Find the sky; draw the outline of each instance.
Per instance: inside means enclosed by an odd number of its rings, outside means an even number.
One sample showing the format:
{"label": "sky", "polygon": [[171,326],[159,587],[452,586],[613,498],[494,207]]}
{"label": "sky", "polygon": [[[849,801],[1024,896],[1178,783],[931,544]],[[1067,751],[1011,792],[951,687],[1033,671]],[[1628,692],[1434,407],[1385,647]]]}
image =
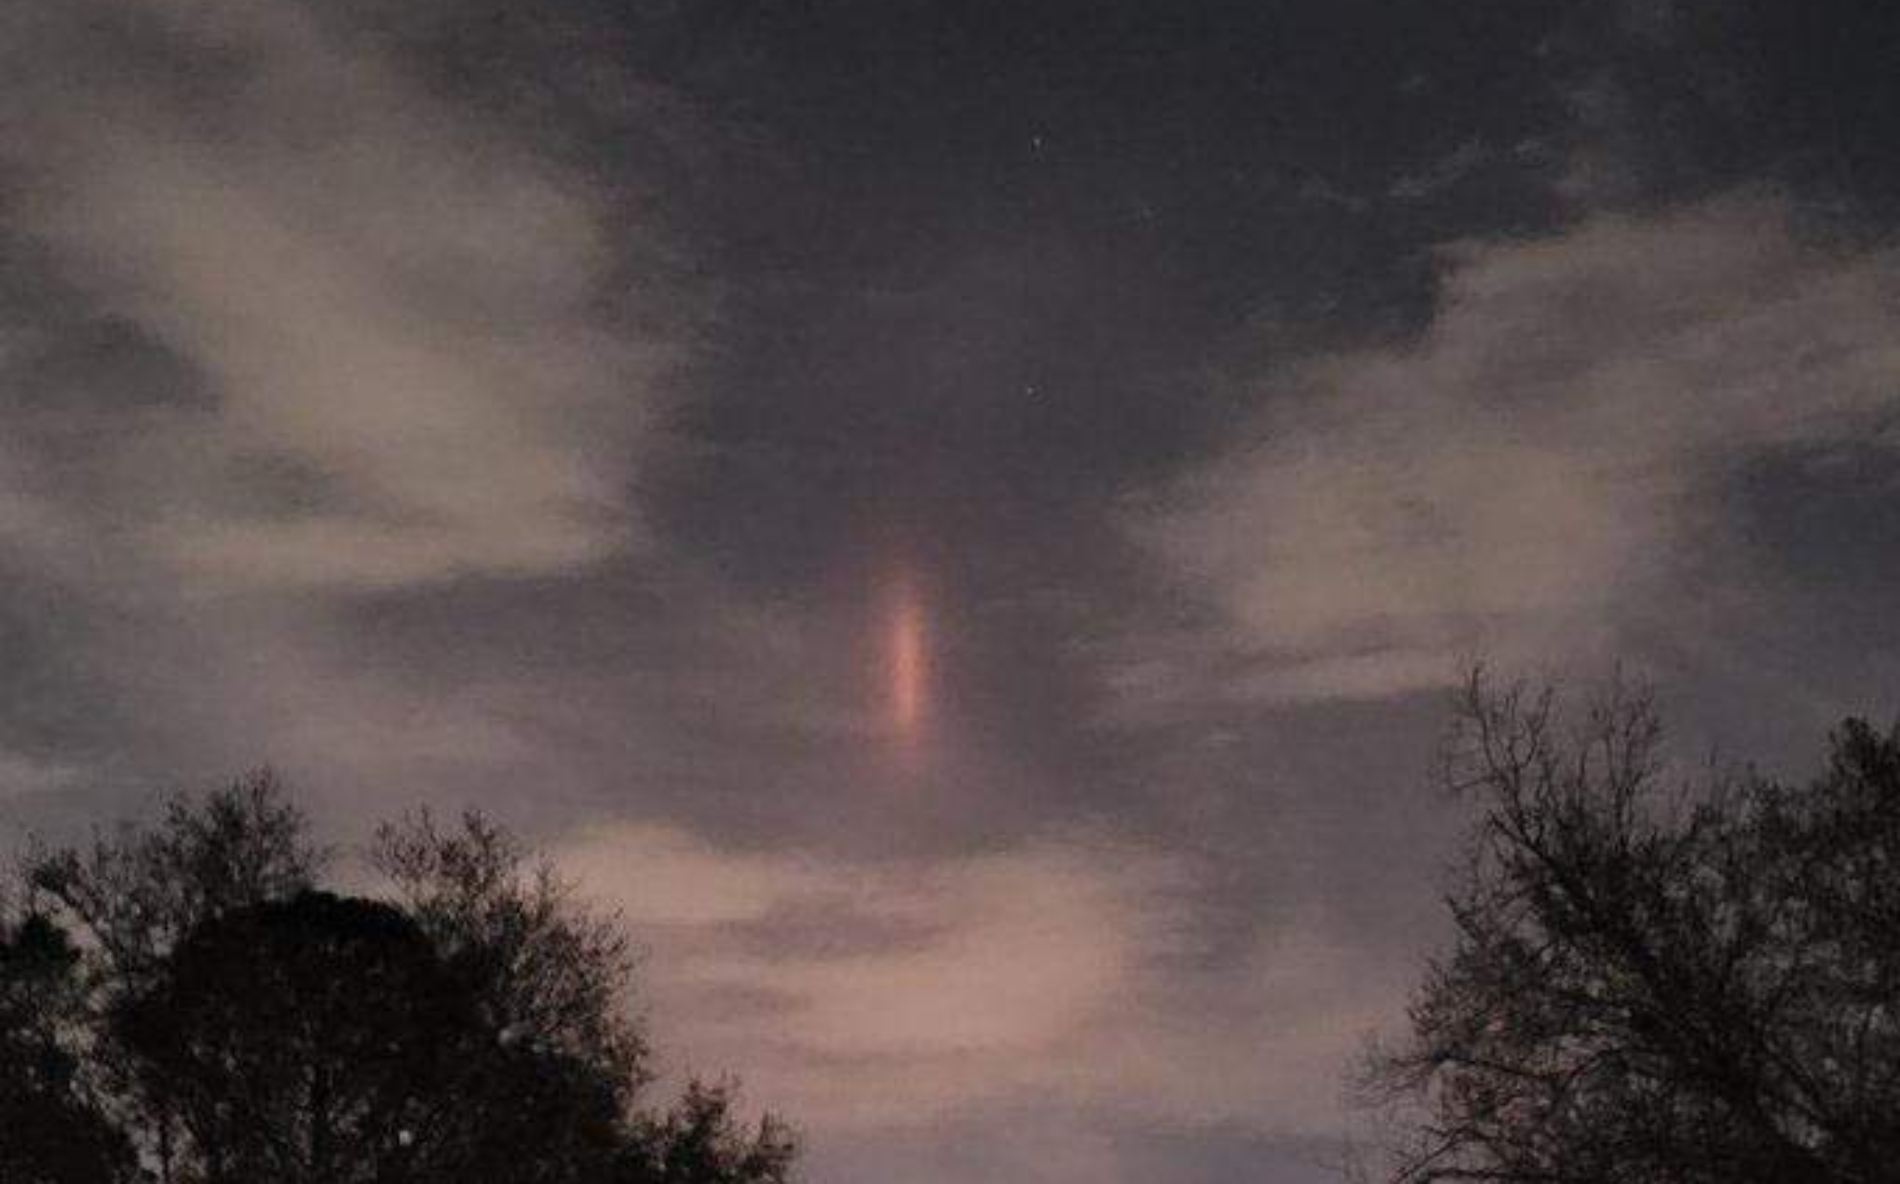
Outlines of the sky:
{"label": "sky", "polygon": [[640,1000],[667,1073],[731,1074],[803,1129],[811,1184],[1324,1184],[1358,1128],[1344,1080],[1367,1038],[1392,1029],[1445,924],[1439,902],[1462,819],[1428,776],[1452,686],[1470,663],[1581,686],[1617,667],[1656,686],[1678,752],[1803,776],[1841,716],[1900,714],[1900,184],[1900,8],[1880,0],[966,0],[27,0],[0,17],[0,837],[64,836],[268,762],[344,847],[403,810],[482,808],[551,854],[588,898],[621,911],[647,951]]}

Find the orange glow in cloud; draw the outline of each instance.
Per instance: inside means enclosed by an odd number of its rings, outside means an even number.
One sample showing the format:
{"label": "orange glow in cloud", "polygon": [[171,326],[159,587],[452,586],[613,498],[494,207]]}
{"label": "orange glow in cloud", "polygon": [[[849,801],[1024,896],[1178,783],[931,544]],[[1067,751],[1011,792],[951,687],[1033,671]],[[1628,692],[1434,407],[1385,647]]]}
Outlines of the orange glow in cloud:
{"label": "orange glow in cloud", "polygon": [[908,740],[917,736],[922,729],[928,680],[923,604],[908,580],[897,583],[889,628],[889,691],[892,722],[899,737]]}

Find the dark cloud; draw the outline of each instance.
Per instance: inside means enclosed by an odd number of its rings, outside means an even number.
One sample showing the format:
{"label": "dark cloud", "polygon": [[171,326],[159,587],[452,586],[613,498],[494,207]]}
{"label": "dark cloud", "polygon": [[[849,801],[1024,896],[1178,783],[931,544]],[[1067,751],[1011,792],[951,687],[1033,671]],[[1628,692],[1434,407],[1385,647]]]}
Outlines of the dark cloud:
{"label": "dark cloud", "polygon": [[1900,190],[1900,155],[1891,136],[1891,114],[1900,95],[1891,62],[1900,50],[1900,15],[1879,0],[1818,0],[1814,3],[1727,4],[1717,0],[1635,0],[1605,6],[1579,39],[1576,105],[1583,166],[1605,166],[1611,174],[1592,194],[1648,202],[1679,200],[1769,179],[1800,191],[1812,204],[1816,220],[1858,233],[1892,223]]}

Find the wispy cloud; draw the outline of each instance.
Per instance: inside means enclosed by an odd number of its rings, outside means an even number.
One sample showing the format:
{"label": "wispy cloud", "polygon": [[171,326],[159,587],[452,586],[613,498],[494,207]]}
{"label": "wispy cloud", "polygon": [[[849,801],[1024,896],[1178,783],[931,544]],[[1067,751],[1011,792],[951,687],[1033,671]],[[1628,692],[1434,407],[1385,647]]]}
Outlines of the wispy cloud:
{"label": "wispy cloud", "polygon": [[1217,606],[1223,626],[1157,642],[1126,682],[1131,697],[1167,696],[1202,678],[1201,693],[1254,699],[1371,698],[1440,684],[1473,654],[1540,663],[1615,653],[1626,628],[1709,612],[1720,595],[1738,595],[1734,526],[1724,516],[1724,497],[1746,464],[1782,449],[1899,443],[1900,357],[1891,318],[1900,260],[1888,252],[1843,253],[1801,243],[1790,230],[1787,210],[1773,199],[1741,195],[1653,218],[1599,216],[1549,240],[1472,242],[1446,249],[1438,313],[1423,335],[1404,346],[1326,356],[1262,379],[1275,394],[1244,443],[1167,492],[1131,526],[1177,577]]}
{"label": "wispy cloud", "polygon": [[[625,545],[638,529],[626,492],[632,461],[657,400],[658,375],[675,343],[614,324],[609,270],[639,246],[640,229],[606,222],[599,195],[405,77],[389,59],[324,29],[313,10],[287,3],[90,0],[10,20],[6,92],[14,116],[0,130],[0,155],[16,179],[12,231],[114,331],[170,356],[170,374],[139,370],[114,376],[120,406],[100,412],[98,382],[87,394],[91,415],[40,407],[22,433],[84,435],[87,463],[113,477],[95,530],[113,530],[189,583],[206,586],[399,586],[470,573],[540,573],[583,566]],[[40,497],[56,502],[77,492],[55,475],[40,480]]]}
{"label": "wispy cloud", "polygon": [[0,801],[16,795],[45,792],[68,785],[78,778],[81,771],[69,765],[54,761],[48,761],[9,751],[0,748]]}
{"label": "wispy cloud", "polygon": [[895,1133],[1005,1106],[1062,1110],[1058,1120],[1081,1128],[1115,1114],[1124,1122],[1195,1124],[1230,1119],[1289,1132],[1330,1132],[1339,1120],[1335,1067],[1400,995],[1394,979],[1363,951],[1325,937],[1325,922],[1310,917],[1274,931],[1239,966],[1200,976],[1192,970],[1199,941],[1193,894],[1205,889],[1191,860],[1089,835],[1047,839],[994,853],[896,861],[822,859],[724,848],[670,826],[593,827],[558,848],[559,864],[597,899],[613,902],[653,950],[645,988],[659,1026],[701,1072],[741,1062],[760,1093],[838,1139]]}
{"label": "wispy cloud", "polygon": [[[720,849],[669,827],[611,827],[595,829],[559,851],[560,863],[597,897],[615,902],[654,948],[650,996],[666,1028],[701,1065],[742,1058],[764,1094],[828,1128],[904,1124],[1054,1079],[1086,1075],[1075,1059],[1090,1032],[1129,1001],[1148,959],[1172,938],[1163,860],[1131,850],[1110,861],[1099,851],[1048,844],[967,858],[892,862],[820,860]],[[757,994],[756,1009],[732,1007],[741,994]]]}

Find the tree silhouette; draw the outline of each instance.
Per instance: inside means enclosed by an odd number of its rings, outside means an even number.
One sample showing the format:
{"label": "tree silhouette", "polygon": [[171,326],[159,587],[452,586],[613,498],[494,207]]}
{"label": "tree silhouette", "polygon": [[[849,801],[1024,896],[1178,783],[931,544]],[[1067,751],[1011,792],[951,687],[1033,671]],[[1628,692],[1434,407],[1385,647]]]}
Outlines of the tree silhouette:
{"label": "tree silhouette", "polygon": [[1659,720],[1649,697],[1616,687],[1567,728],[1552,693],[1491,687],[1479,672],[1468,685],[1446,755],[1444,784],[1480,808],[1458,886],[1449,900],[1458,935],[1450,952],[1432,963],[1411,1008],[1408,1041],[1373,1056],[1366,1081],[1382,1098],[1415,1106],[1392,1178],[1404,1181],[1731,1183],[1889,1181],[1900,1158],[1900,738],[1850,720],[1834,734],[1827,771],[1800,789],[1752,776],[1674,785],[1665,775]]}
{"label": "tree silhouette", "polygon": [[168,802],[160,824],[149,829],[122,825],[115,833],[98,836],[86,851],[69,848],[40,853],[30,864],[32,887],[50,898],[101,953],[112,987],[127,987],[137,982],[191,928],[229,909],[284,898],[313,885],[326,857],[308,841],[306,821],[270,771],[259,771],[199,800],[177,797]]}
{"label": "tree silhouette", "polygon": [[[501,830],[475,814],[444,830],[425,815],[380,831],[374,858],[396,888],[393,902],[337,895],[315,887],[323,861],[276,782],[262,774],[200,800],[176,800],[155,829],[128,828],[97,838],[90,850],[42,853],[29,862],[32,909],[0,934],[0,1035],[9,1054],[0,1089],[0,1135],[0,1179],[38,1184],[154,1179],[163,1184],[467,1184],[777,1184],[790,1177],[794,1146],[776,1119],[742,1132],[733,1116],[731,1091],[693,1086],[670,1111],[643,1107],[646,1047],[624,1011],[631,964],[619,925],[578,905],[546,864],[536,864]],[[71,1149],[53,1159],[42,1143]]]}
{"label": "tree silhouette", "polygon": [[417,925],[389,905],[306,890],[291,898],[229,910],[187,933],[145,989],[120,1001],[111,1014],[109,1034],[147,1096],[166,1098],[208,1184],[269,1180],[292,1184],[338,1184],[420,1178],[446,1126],[457,1123],[456,1058],[473,1025],[473,994],[451,974]]}
{"label": "tree silhouette", "polygon": [[180,1155],[177,1107],[167,1091],[150,1092],[151,1078],[139,1073],[104,1029],[105,1016],[149,988],[183,935],[229,910],[284,897],[309,887],[324,858],[307,840],[304,819],[269,772],[262,770],[200,800],[173,798],[155,828],[124,827],[98,836],[88,848],[40,852],[28,861],[27,878],[41,917],[76,935],[90,953],[74,969],[72,982],[79,990],[69,1008],[69,1021],[82,1028],[74,1044],[86,1053],[79,1070],[112,1118],[121,1138],[169,1184]]}
{"label": "tree silhouette", "polygon": [[81,1077],[82,1062],[73,1044],[82,1022],[84,990],[80,977],[80,955],[64,933],[43,915],[31,913],[18,918],[0,919],[0,1180],[21,1184],[106,1184],[131,1178],[132,1149],[106,1117]]}
{"label": "tree silhouette", "polygon": [[694,1081],[674,1107],[661,1116],[643,1121],[642,1137],[636,1142],[640,1154],[627,1178],[628,1184],[688,1184],[698,1181],[733,1181],[776,1180],[786,1171],[796,1154],[788,1130],[768,1117],[752,1132],[737,1130],[730,1116],[735,1092],[731,1085],[708,1086]]}

